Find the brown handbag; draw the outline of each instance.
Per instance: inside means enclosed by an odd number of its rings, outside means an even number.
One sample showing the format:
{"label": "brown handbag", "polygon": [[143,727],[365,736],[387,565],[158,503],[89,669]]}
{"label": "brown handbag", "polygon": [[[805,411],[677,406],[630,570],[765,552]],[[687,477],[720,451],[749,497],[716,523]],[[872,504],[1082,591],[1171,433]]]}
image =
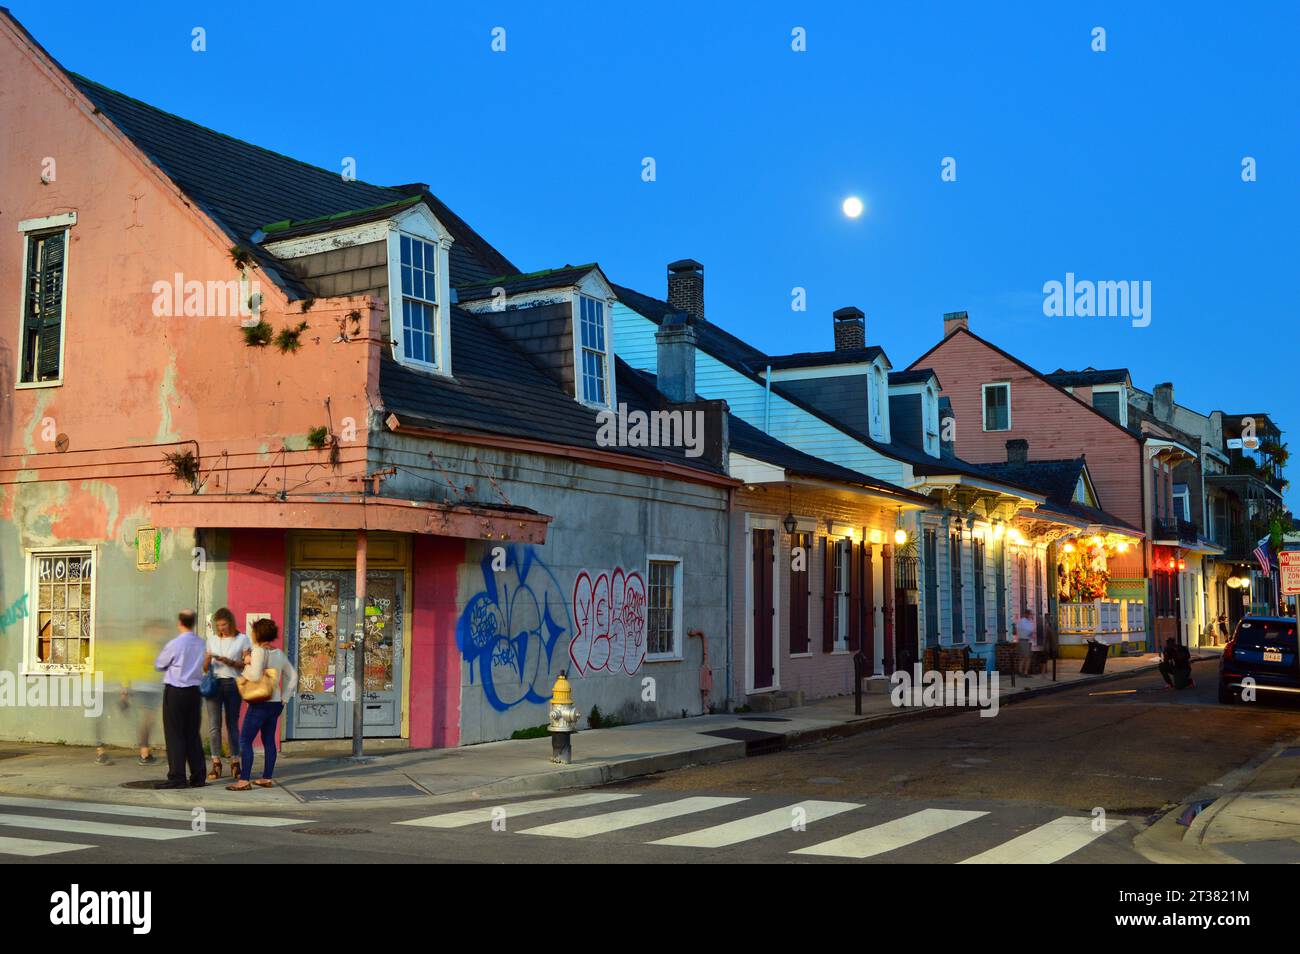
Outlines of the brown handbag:
{"label": "brown handbag", "polygon": [[[279,670],[269,667],[264,669],[261,678],[257,680],[251,680],[241,675],[237,679],[237,687],[242,699],[247,702],[267,701],[271,699],[279,681]],[[271,650],[266,650],[269,662]]]}

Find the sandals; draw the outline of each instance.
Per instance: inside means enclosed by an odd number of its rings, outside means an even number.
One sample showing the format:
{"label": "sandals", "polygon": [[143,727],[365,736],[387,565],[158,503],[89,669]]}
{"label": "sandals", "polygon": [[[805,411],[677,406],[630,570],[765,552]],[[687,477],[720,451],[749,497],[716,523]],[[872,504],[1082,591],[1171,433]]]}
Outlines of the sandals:
{"label": "sandals", "polygon": [[257,779],[252,783],[263,788],[269,788],[274,787],[274,782],[270,779]]}
{"label": "sandals", "polygon": [[[218,759],[213,759],[212,768],[207,776],[207,780],[211,781],[219,779],[222,773],[221,761]],[[232,775],[238,775],[237,770],[232,763]]]}
{"label": "sandals", "polygon": [[226,791],[250,791],[253,785],[242,785],[237,783],[226,786]]}
{"label": "sandals", "polygon": [[240,761],[232,759],[231,762],[231,776],[235,778],[239,777],[241,764],[240,766]]}

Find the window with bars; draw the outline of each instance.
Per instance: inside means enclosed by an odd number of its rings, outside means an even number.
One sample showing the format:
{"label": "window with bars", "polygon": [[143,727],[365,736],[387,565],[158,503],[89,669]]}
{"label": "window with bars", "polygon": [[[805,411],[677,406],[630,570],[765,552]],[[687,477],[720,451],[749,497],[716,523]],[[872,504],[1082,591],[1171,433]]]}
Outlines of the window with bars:
{"label": "window with bars", "polygon": [[66,268],[65,257],[67,230],[27,235],[26,243],[20,383],[34,383],[59,380],[61,376],[61,347],[64,319],[64,283]]}
{"label": "window with bars", "polygon": [[29,618],[34,634],[28,659],[36,671],[78,671],[87,669],[91,660],[93,640],[94,567],[93,552],[88,550],[32,553],[30,591],[35,593],[35,611]]}
{"label": "window with bars", "polygon": [[402,332],[403,356],[407,360],[432,366],[439,365],[438,350],[437,247],[431,243],[403,234],[400,238],[400,267],[402,302]]}
{"label": "window with bars", "polygon": [[653,657],[675,657],[680,655],[680,604],[679,597],[681,560],[656,558],[648,561],[647,598],[647,655]]}
{"label": "window with bars", "polygon": [[579,295],[580,313],[579,319],[581,370],[581,392],[583,401],[607,406],[609,402],[607,384],[607,366],[608,354],[606,344],[604,302],[583,295]]}

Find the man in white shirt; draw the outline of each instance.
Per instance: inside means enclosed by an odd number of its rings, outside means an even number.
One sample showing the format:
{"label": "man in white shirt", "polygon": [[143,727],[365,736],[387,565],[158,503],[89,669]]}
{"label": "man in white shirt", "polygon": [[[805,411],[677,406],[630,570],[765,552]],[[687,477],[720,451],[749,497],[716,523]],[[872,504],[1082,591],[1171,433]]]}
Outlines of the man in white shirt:
{"label": "man in white shirt", "polygon": [[1018,643],[1018,652],[1021,675],[1029,676],[1032,663],[1032,656],[1035,646],[1035,626],[1030,612],[1027,608],[1022,613],[1016,624]]}

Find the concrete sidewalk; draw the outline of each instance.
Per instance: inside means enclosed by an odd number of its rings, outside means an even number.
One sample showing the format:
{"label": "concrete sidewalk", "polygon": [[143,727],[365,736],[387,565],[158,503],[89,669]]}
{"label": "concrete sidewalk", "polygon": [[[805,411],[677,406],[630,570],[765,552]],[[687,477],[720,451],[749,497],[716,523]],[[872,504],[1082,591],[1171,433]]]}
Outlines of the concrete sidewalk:
{"label": "concrete sidewalk", "polygon": [[[228,777],[199,789],[157,791],[142,785],[166,776],[165,760],[146,768],[136,764],[134,750],[111,750],[112,765],[95,764],[93,748],[0,742],[0,794],[151,805],[282,811],[301,808],[318,812],[340,804],[414,805],[542,792],[604,783],[698,764],[707,764],[883,727],[902,720],[945,716],[968,710],[960,708],[897,708],[886,690],[864,693],[862,716],[855,715],[853,697],[843,696],[769,713],[737,713],[652,722],[580,732],[573,739],[574,761],[570,766],[550,763],[550,738],[500,741],[453,749],[429,750],[391,749],[359,763],[331,751],[299,750],[281,754],[276,767],[277,788],[236,793],[225,791]],[[1109,658],[1104,676],[1081,675],[1081,660],[1059,660],[1056,683],[1049,674],[999,681],[999,706],[1078,685],[1105,682],[1156,668],[1157,655]],[[260,772],[260,754],[253,768]]]}

